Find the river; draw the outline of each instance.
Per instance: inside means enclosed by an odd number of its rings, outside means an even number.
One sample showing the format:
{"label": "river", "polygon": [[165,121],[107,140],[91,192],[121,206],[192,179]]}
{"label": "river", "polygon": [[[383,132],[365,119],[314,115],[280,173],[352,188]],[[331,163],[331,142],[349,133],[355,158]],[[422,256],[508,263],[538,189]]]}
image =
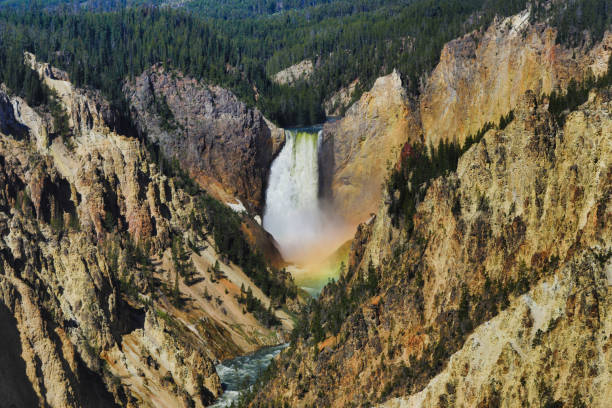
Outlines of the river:
{"label": "river", "polygon": [[224,387],[225,391],[212,407],[219,408],[224,407],[228,407],[240,397],[240,393],[255,383],[260,374],[263,373],[270,363],[289,343],[281,345],[263,348],[251,354],[224,361],[216,366],[216,370]]}

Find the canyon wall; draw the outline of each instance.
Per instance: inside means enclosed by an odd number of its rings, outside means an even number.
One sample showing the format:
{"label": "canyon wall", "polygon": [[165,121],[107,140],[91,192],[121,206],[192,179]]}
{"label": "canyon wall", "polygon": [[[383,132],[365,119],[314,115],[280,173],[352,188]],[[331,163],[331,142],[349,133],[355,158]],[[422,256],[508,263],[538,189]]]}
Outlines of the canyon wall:
{"label": "canyon wall", "polygon": [[440,56],[440,62],[427,80],[420,102],[420,113],[425,138],[435,145],[441,140],[455,140],[462,143],[469,134],[474,134],[487,122],[497,123],[501,116],[512,110],[525,92],[531,90],[538,95],[549,94],[553,91],[565,90],[571,79],[581,81],[588,75],[600,76],[607,71],[609,57],[612,51],[612,34],[607,33],[600,43],[591,48],[568,49],[556,43],[556,30],[542,23],[530,24],[530,14],[527,10],[519,14],[503,19],[496,19],[486,31],[470,33],[445,45]]}
{"label": "canyon wall", "polygon": [[[286,401],[291,407],[372,405],[395,396],[416,395],[389,402],[388,406],[443,406],[456,401],[472,406],[498,405],[502,401],[513,401],[516,405],[578,401],[591,406],[606,406],[610,368],[608,327],[610,298],[608,288],[612,235],[611,222],[612,88],[590,93],[588,102],[570,114],[562,128],[555,123],[546,104],[538,103],[534,92],[528,92],[516,103],[514,120],[503,130],[492,130],[461,157],[457,170],[432,182],[413,219],[414,231],[392,228],[386,206],[382,205],[375,219],[360,227],[354,241],[349,269],[338,290],[323,290],[321,305],[311,321],[330,322],[321,327],[326,336],[319,344],[312,344],[312,334],[296,342],[277,364],[277,373],[255,400]],[[351,302],[352,291],[363,291],[363,282],[369,282],[369,271],[375,271],[377,291],[356,302],[347,317],[340,318],[338,331],[333,330],[334,314]]]}
{"label": "canyon wall", "polygon": [[217,86],[208,85],[174,71],[169,73],[160,65],[156,65],[125,85],[124,91],[129,101],[135,121],[151,143],[158,144],[164,154],[170,159],[177,159],[182,167],[204,187],[223,199],[228,200],[238,197],[249,211],[260,214],[264,206],[266,184],[271,162],[284,143],[284,132],[265,119],[258,109],[248,107],[229,91]]}
{"label": "canyon wall", "polygon": [[[65,407],[98,406],[205,406],[223,391],[213,364],[220,359],[251,351],[262,345],[279,344],[293,325],[288,315],[281,311],[275,312],[281,324],[270,329],[240,304],[241,288],[249,289],[266,309],[272,302],[242,269],[220,252],[211,234],[211,213],[201,207],[201,198],[185,192],[183,180],[163,174],[139,140],[113,132],[115,114],[98,92],[74,88],[65,73],[38,61],[28,53],[25,60],[57,95],[59,108],[66,116],[67,129],[57,128],[59,114],[41,106],[34,109],[23,100],[0,89],[0,328],[3,334],[0,376],[0,396],[6,405]],[[189,280],[180,276],[177,261],[191,274]],[[278,275],[279,282],[289,277]]]}
{"label": "canyon wall", "polygon": [[416,98],[406,94],[396,72],[382,78],[352,106],[341,120],[324,126],[324,152],[328,166],[324,181],[325,191],[339,214],[344,214],[353,225],[365,221],[378,208],[389,169],[397,163],[401,147],[406,143],[422,142],[437,146],[440,140],[463,142],[468,135],[474,134],[488,122],[497,124],[502,116],[508,114],[526,91],[530,90],[540,95],[565,89],[572,79],[580,81],[589,75],[599,76],[607,71],[608,60],[612,52],[612,34],[607,32],[601,42],[584,48],[568,49],[556,43],[556,30],[540,23],[531,23],[529,10],[515,16],[495,20],[488,29],[471,33],[445,44],[438,65],[424,83],[420,96]]}
{"label": "canyon wall", "polygon": [[409,99],[403,87],[399,73],[395,70],[392,74],[378,79],[370,91],[363,94],[359,101],[352,105],[341,120],[325,124],[323,131],[321,150],[321,188],[323,197],[330,199],[339,213],[344,215],[350,223],[357,224],[368,218],[380,201],[382,186],[390,167],[397,159],[400,150],[408,137],[418,139],[421,134],[414,105]]}
{"label": "canyon wall", "polygon": [[552,404],[575,406],[606,407],[612,397],[609,385],[611,381],[609,368],[611,341],[609,334],[612,327],[610,286],[612,286],[610,258],[603,262],[598,258],[603,254],[585,250],[552,277],[540,282],[527,293],[513,301],[508,309],[478,328],[470,335],[461,349],[450,358],[444,370],[430,381],[423,390],[409,397],[396,398],[378,406],[386,408],[408,408],[441,406],[445,403],[460,406],[485,406],[505,404],[509,406],[519,406]]}

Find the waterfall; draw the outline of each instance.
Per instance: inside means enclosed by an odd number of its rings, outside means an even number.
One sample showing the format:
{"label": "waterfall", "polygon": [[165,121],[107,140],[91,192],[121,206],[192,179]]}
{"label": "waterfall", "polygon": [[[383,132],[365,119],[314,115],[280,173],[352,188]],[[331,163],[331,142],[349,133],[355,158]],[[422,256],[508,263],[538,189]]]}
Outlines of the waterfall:
{"label": "waterfall", "polygon": [[266,204],[263,221],[264,228],[271,233],[279,244],[281,252],[286,259],[292,259],[310,245],[320,239],[323,223],[318,194],[319,183],[318,160],[318,154],[321,132],[315,133],[304,131],[285,131],[286,142],[283,148],[272,164],[271,168],[266,196]]}

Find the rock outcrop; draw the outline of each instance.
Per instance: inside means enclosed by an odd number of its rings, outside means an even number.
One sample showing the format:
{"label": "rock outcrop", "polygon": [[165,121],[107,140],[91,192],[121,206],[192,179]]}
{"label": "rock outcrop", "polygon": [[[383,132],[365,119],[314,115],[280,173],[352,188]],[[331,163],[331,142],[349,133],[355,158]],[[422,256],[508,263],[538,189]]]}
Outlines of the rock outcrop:
{"label": "rock outcrop", "polygon": [[266,183],[271,162],[284,143],[284,131],[274,126],[256,109],[248,107],[231,92],[220,87],[205,84],[176,72],[167,72],[161,65],[156,65],[125,85],[124,91],[130,103],[135,121],[151,143],[158,145],[167,158],[178,160],[196,181],[225,201],[223,196],[238,197],[252,213],[261,213],[264,204]]}
{"label": "rock outcrop", "polygon": [[343,119],[335,122],[328,123],[324,126],[321,147],[320,173],[323,196],[329,198],[339,213],[346,215],[347,221],[356,224],[367,219],[377,206],[381,197],[381,185],[386,176],[391,163],[396,162],[401,148],[406,141],[407,135],[419,136],[420,129],[414,114],[415,109],[402,86],[402,82],[398,72],[394,72],[388,76],[379,78],[369,92],[364,93],[360,100],[350,107]]}
{"label": "rock outcrop", "polygon": [[330,96],[325,100],[323,105],[325,112],[326,116],[340,116],[344,110],[350,106],[357,88],[359,85],[359,79],[356,79],[347,86],[342,88]]}
{"label": "rock outcrop", "polygon": [[300,62],[282,70],[275,74],[273,77],[274,82],[284,85],[291,85],[296,82],[300,80],[307,80],[312,74],[314,70],[314,65],[312,61],[308,59]]}
{"label": "rock outcrop", "polygon": [[[242,270],[219,252],[208,230],[211,215],[181,186],[184,181],[163,174],[139,140],[119,135],[112,129],[116,115],[99,93],[73,87],[65,73],[39,62],[29,53],[25,60],[57,94],[68,119],[68,134],[58,134],[44,106],[32,109],[25,101],[0,90],[0,323],[2,354],[0,358],[0,398],[9,406],[79,407],[84,406],[207,406],[223,391],[213,363],[263,345],[280,343],[293,323],[283,311],[276,312],[283,326],[268,329],[239,303],[240,287],[247,289],[268,309],[272,302]],[[183,262],[191,277],[180,278],[177,262]]]}
{"label": "rock outcrop", "polygon": [[612,171],[612,88],[590,93],[589,101],[569,115],[561,129],[548,112],[546,103],[538,103],[534,92],[527,92],[517,103],[514,120],[503,130],[493,130],[461,157],[457,171],[434,180],[417,209],[412,232],[391,227],[383,205],[372,223],[361,226],[354,241],[349,270],[342,282],[349,287],[334,291],[329,289],[322,292],[318,321],[327,322],[352,299],[353,290],[360,291],[370,269],[376,271],[378,291],[360,301],[346,318],[341,318],[338,333],[326,324],[322,329],[329,336],[318,344],[305,337],[278,362],[279,372],[258,398],[286,401],[290,406],[348,406],[371,405],[399,395],[416,395],[391,402],[387,406],[499,405],[502,400],[513,406],[545,401],[566,404],[583,401],[586,405],[603,406],[607,403],[610,366],[609,350],[610,296],[608,287],[612,236]]}
{"label": "rock outcrop", "polygon": [[102,133],[106,133],[116,130],[118,123],[118,119],[115,113],[111,108],[109,103],[102,97],[100,92],[96,90],[84,89],[76,89],[69,81],[67,73],[49,65],[48,63],[39,62],[33,54],[25,52],[25,63],[38,73],[41,78],[46,85],[57,93],[69,118],[69,124],[73,132],[79,136],[85,134],[91,130]]}

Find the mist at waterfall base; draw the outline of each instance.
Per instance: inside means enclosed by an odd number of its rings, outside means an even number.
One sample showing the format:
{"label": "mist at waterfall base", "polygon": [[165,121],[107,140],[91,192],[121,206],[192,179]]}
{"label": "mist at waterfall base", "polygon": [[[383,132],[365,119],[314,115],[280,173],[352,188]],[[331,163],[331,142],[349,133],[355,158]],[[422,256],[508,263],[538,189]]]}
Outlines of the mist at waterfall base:
{"label": "mist at waterfall base", "polygon": [[319,197],[319,151],[322,133],[316,129],[286,131],[285,145],[272,164],[266,195],[266,204],[263,220],[263,226],[275,239],[283,256],[286,260],[303,266],[317,263],[329,256],[348,239],[355,231],[343,221],[343,219],[328,209]]}

